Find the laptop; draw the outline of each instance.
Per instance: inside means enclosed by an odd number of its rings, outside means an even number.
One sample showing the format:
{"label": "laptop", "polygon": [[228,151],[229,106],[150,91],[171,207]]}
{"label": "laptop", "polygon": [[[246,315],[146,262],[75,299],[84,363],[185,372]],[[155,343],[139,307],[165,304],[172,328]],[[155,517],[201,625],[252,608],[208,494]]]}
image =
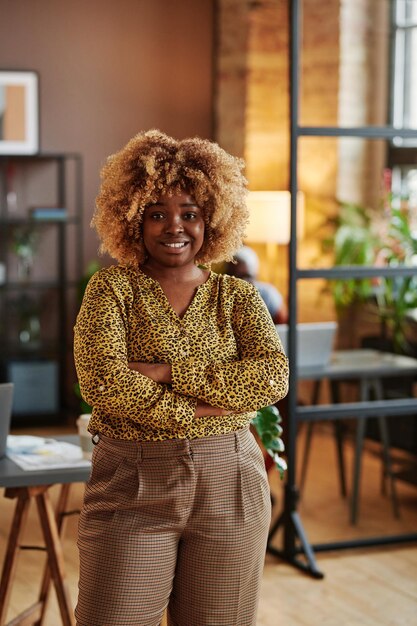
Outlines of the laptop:
{"label": "laptop", "polygon": [[13,387],[13,383],[0,383],[0,458],[4,457],[6,453],[7,439],[9,433],[11,421],[12,409]]}
{"label": "laptop", "polygon": [[[337,328],[337,322],[314,322],[310,323],[297,323],[297,368],[312,367],[322,368],[329,364],[333,348],[335,335]],[[278,324],[276,328],[284,348],[285,353],[288,355],[288,324]]]}

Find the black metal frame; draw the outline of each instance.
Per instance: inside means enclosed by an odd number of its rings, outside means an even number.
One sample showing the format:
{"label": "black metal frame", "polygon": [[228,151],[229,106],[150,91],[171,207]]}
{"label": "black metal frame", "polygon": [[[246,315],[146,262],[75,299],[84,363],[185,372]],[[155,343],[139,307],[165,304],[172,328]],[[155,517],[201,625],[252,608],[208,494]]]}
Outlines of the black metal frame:
{"label": "black metal frame", "polygon": [[[404,415],[417,413],[417,400],[411,399],[377,402],[363,402],[335,405],[298,407],[297,396],[297,339],[296,334],[297,308],[297,283],[299,279],[320,278],[355,278],[375,276],[400,276],[415,274],[415,268],[342,267],[314,270],[302,270],[297,267],[297,213],[296,209],[298,161],[298,141],[300,137],[308,136],[325,137],[359,137],[371,139],[392,139],[396,137],[417,137],[417,131],[408,129],[399,130],[392,127],[374,127],[348,128],[326,127],[301,127],[298,122],[299,86],[299,39],[301,20],[301,0],[290,0],[290,181],[291,203],[291,238],[289,248],[289,323],[288,354],[291,364],[290,384],[288,398],[287,451],[288,463],[287,479],[284,491],[284,506],[281,514],[271,529],[268,542],[268,551],[284,559],[292,565],[316,578],[323,578],[324,574],[318,567],[315,558],[314,552],[319,551],[357,548],[406,542],[417,540],[417,533],[392,536],[372,537],[367,538],[313,545],[309,543],[297,508],[299,497],[295,471],[297,424],[302,421],[317,421],[325,419],[341,419],[347,416],[354,417],[389,414],[395,411]],[[270,543],[280,527],[284,528],[282,549],[278,549]],[[299,558],[300,553],[304,556],[303,560]]]}

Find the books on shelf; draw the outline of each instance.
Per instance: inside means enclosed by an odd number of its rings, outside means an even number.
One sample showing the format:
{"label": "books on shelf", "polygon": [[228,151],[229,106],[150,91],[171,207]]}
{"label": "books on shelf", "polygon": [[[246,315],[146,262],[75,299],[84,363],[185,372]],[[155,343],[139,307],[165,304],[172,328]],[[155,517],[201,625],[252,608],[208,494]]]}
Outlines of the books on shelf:
{"label": "books on shelf", "polygon": [[42,221],[57,221],[61,220],[63,221],[67,220],[68,214],[66,208],[60,207],[34,207],[30,209],[30,214],[32,219]]}

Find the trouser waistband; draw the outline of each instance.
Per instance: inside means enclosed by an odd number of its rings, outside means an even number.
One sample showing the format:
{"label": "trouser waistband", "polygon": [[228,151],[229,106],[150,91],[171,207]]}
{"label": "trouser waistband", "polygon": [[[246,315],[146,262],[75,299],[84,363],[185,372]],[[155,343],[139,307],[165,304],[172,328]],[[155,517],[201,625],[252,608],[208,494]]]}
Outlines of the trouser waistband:
{"label": "trouser waistband", "polygon": [[141,458],[156,458],[164,456],[180,456],[185,454],[212,453],[222,453],[226,454],[238,450],[250,436],[249,427],[225,434],[193,439],[171,439],[160,441],[135,441],[116,439],[97,433],[94,437],[100,445],[110,450],[125,454],[127,457],[136,458],[139,454]]}

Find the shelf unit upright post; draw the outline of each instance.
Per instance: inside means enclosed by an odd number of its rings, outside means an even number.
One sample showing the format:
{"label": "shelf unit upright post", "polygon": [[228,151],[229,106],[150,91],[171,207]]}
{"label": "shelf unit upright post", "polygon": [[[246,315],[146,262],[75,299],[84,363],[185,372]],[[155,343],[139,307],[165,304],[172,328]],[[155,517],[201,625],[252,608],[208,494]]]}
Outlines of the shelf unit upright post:
{"label": "shelf unit upright post", "polygon": [[[300,138],[309,136],[322,137],[347,137],[392,140],[397,137],[417,139],[417,130],[407,129],[397,129],[391,126],[380,127],[370,126],[352,128],[330,127],[301,127],[299,121],[300,64],[301,0],[290,0],[290,64],[289,69],[290,91],[290,182],[291,204],[291,235],[288,254],[289,266],[289,320],[288,353],[291,366],[288,401],[287,448],[288,466],[283,509],[269,534],[268,551],[315,578],[322,579],[324,575],[317,565],[314,552],[400,543],[417,540],[417,532],[391,536],[371,537],[313,545],[309,542],[298,510],[299,492],[296,477],[296,447],[297,427],[299,422],[343,419],[347,417],[365,417],[387,415],[409,415],[417,413],[417,399],[385,400],[377,403],[371,401],[320,406],[298,406],[297,393],[297,343],[296,326],[298,314],[297,280],[318,278],[331,279],[341,279],[375,277],[411,276],[415,274],[415,267],[336,267],[325,269],[302,269],[297,266],[297,215],[296,202],[298,187],[298,143]],[[273,538],[281,527],[283,531],[282,548],[278,549],[272,545]]]}
{"label": "shelf unit upright post", "polygon": [[[65,395],[65,382],[67,378],[66,352],[68,340],[67,333],[68,316],[67,313],[66,281],[61,280],[58,287],[58,297],[59,301],[58,305],[59,315],[59,334],[64,340],[60,342],[59,349],[59,360],[61,364],[59,375],[59,389],[60,405],[63,406]],[[66,259],[67,258],[65,224],[63,223],[57,223],[58,247],[58,276],[66,277]],[[61,156],[57,161],[58,173],[58,206],[65,207],[67,194],[66,181],[66,173],[65,169],[66,165],[65,157]]]}

